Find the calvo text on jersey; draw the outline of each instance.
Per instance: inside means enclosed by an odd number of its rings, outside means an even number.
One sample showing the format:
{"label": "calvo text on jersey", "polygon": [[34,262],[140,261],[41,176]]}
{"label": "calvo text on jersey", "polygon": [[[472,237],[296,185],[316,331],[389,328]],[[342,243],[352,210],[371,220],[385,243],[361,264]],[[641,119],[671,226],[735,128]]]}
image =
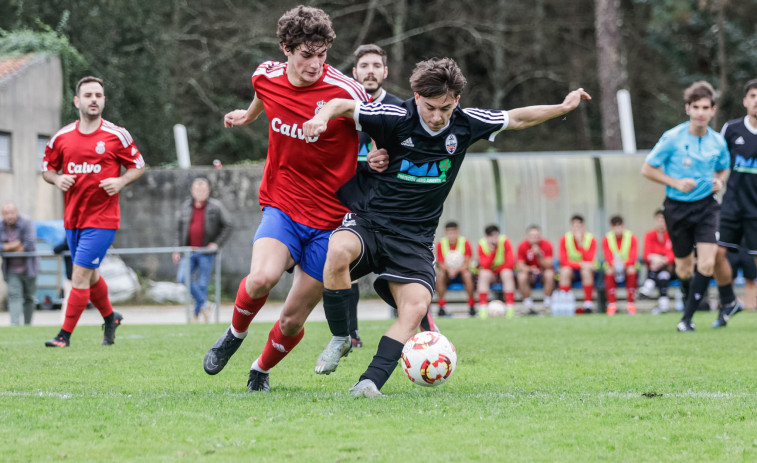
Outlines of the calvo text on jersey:
{"label": "calvo text on jersey", "polygon": [[306,137],[303,132],[302,127],[298,127],[298,124],[296,123],[290,125],[283,122],[280,118],[276,117],[271,120],[271,128],[273,132],[282,134],[291,138],[295,139],[306,140],[306,138],[308,142],[314,142],[318,140],[318,137]]}
{"label": "calvo text on jersey", "polygon": [[70,161],[67,165],[67,172],[70,174],[100,173],[102,168],[100,164],[89,164],[85,162],[81,164],[78,164]]}

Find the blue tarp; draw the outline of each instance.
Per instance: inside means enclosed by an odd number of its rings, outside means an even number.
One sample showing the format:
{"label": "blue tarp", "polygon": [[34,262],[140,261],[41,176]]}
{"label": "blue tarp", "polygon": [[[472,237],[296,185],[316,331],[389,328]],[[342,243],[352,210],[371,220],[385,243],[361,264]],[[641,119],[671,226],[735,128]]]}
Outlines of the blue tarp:
{"label": "blue tarp", "polygon": [[34,221],[38,239],[46,242],[54,246],[64,241],[66,237],[63,222],[63,220],[49,220],[45,221]]}

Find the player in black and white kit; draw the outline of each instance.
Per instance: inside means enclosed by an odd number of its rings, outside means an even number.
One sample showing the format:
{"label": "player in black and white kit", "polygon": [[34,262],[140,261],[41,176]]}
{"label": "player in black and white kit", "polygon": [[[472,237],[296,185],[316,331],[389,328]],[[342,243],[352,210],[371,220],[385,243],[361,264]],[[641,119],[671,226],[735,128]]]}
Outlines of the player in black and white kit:
{"label": "player in black and white kit", "polygon": [[[344,99],[335,99],[326,104],[314,118],[304,124],[303,129],[308,136],[316,137],[325,131],[329,120],[341,117],[353,117],[357,128],[369,134],[380,148],[386,149],[389,154],[389,166],[381,176],[362,169],[338,191],[338,197],[352,212],[346,215],[341,226],[331,236],[324,272],[324,307],[332,334],[336,337],[347,334],[347,307],[350,283],[353,279],[372,272],[379,274],[374,286],[381,298],[398,310],[398,318],[380,340],[377,352],[368,368],[349,392],[354,396],[376,397],[395,368],[405,342],[416,332],[432,298],[435,280],[433,240],[445,200],[458,173],[468,147],[478,139],[492,140],[504,129],[523,129],[562,115],[576,108],[582,99],[592,98],[582,89],[574,90],[558,105],[532,106],[506,111],[496,111],[458,107],[459,98],[466,81],[460,69],[451,58],[426,60],[417,64],[409,80],[415,96],[398,107],[378,104],[356,104]],[[316,364],[316,373],[329,373],[335,370],[340,357],[339,345],[331,341],[319,359],[325,362]]]}
{"label": "player in black and white kit", "polygon": [[[366,91],[372,98],[371,102],[399,106],[403,101],[398,97],[386,91],[382,86],[384,81],[388,76],[388,69],[385,49],[373,44],[365,44],[360,46],[354,51],[355,63],[352,72],[354,79],[362,84]],[[352,347],[357,348],[362,347],[362,341],[358,334],[357,308],[359,300],[359,289],[358,284],[355,280],[351,287],[351,297],[349,307],[349,331]],[[367,164],[367,155],[373,150],[371,137],[363,132],[358,132],[359,139],[358,156],[358,169],[371,169]]]}
{"label": "player in black and white kit", "polygon": [[[731,267],[726,259],[727,249],[737,251],[742,240],[747,251],[757,259],[757,79],[752,79],[745,84],[743,104],[747,111],[746,117],[729,121],[723,126],[721,133],[726,140],[730,153],[731,169],[721,207],[719,232],[718,267],[715,275],[719,286],[731,284],[732,278]],[[728,320],[742,309],[742,305],[735,301],[732,305],[722,306],[718,317],[713,324],[714,328],[726,326]]]}

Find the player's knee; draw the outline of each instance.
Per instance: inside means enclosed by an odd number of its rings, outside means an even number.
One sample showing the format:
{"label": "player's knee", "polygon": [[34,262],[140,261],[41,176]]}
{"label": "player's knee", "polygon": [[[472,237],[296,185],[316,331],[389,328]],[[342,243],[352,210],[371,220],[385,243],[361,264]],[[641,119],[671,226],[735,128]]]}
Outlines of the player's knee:
{"label": "player's knee", "polygon": [[349,266],[353,259],[351,253],[347,247],[337,244],[331,247],[330,245],[327,253],[326,266],[333,271],[349,269]]}
{"label": "player's knee", "polygon": [[280,316],[279,325],[283,335],[286,336],[294,336],[298,334],[302,329],[304,325],[303,321],[298,318],[293,316],[288,316],[283,314]]}
{"label": "player's knee", "polygon": [[262,294],[263,295],[268,294],[278,280],[262,271],[259,271],[249,274],[245,283],[245,288],[248,294],[252,297],[258,297]]}
{"label": "player's knee", "polygon": [[705,276],[712,275],[714,270],[714,263],[715,262],[707,260],[709,261],[705,261],[699,262],[697,264],[697,268],[698,272]]}

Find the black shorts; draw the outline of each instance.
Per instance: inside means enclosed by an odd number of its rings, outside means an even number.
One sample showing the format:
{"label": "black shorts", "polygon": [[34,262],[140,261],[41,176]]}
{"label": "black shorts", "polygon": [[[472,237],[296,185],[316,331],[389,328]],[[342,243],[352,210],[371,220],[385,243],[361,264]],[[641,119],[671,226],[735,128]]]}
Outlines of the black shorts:
{"label": "black shorts", "polygon": [[663,212],[675,257],[684,258],[691,254],[696,243],[717,243],[717,236],[720,206],[713,196],[709,196],[700,200],[689,202],[674,200],[670,198],[666,198],[663,205]]}
{"label": "black shorts", "polygon": [[730,211],[723,210],[720,219],[718,244],[733,250],[738,250],[740,243],[751,255],[757,255],[757,219],[742,218]]}
{"label": "black shorts", "polygon": [[749,254],[741,248],[736,252],[728,252],[727,255],[728,260],[733,270],[734,276],[739,268],[741,268],[743,275],[746,280],[753,280],[757,279],[757,266],[755,263],[755,256]]}
{"label": "black shorts", "polygon": [[375,273],[379,276],[374,283],[374,287],[379,296],[392,307],[398,308],[389,288],[389,282],[406,283],[418,283],[427,288],[433,298],[436,279],[434,264],[435,260],[433,249],[433,242],[427,243],[416,241],[404,236],[378,229],[353,213],[347,213],[344,218],[342,224],[336,231],[347,230],[357,235],[362,244],[362,253],[350,266],[350,275],[353,281],[370,273]]}

